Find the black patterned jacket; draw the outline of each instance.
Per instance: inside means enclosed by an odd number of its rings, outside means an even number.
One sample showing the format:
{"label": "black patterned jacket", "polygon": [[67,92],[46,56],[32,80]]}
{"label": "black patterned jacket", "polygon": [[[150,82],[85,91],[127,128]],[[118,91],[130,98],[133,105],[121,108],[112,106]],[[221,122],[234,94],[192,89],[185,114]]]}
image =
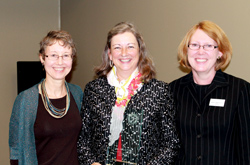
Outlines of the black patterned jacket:
{"label": "black patterned jacket", "polygon": [[[138,111],[143,110],[142,129],[139,153],[139,158],[138,165],[154,164],[161,165],[166,165],[172,163],[179,147],[179,140],[176,131],[174,118],[175,116],[175,111],[173,103],[172,95],[167,84],[152,78],[151,81],[143,85],[139,92],[133,96],[127,105],[124,116],[124,120],[126,119],[128,110]],[[89,165],[95,162],[98,162],[105,165],[108,143],[109,143],[110,125],[112,108],[115,104],[116,99],[115,88],[109,85],[106,77],[99,78],[87,84],[85,88],[81,114],[83,123],[82,130],[78,143],[78,151],[80,164]]]}

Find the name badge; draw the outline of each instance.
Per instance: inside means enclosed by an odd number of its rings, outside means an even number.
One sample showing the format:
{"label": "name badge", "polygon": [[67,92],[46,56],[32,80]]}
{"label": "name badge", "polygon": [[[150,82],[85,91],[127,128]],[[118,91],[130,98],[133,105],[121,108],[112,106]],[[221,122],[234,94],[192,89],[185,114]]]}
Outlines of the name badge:
{"label": "name badge", "polygon": [[209,106],[224,107],[225,101],[225,99],[215,99],[211,98],[209,104]]}

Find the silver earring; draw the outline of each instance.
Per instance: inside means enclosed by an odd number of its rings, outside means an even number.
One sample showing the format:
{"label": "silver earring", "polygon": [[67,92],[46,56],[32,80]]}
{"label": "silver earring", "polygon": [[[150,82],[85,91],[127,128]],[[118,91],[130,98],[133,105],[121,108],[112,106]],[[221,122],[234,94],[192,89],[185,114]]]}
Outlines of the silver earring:
{"label": "silver earring", "polygon": [[218,55],[217,60],[220,60],[222,58],[219,56]]}
{"label": "silver earring", "polygon": [[44,67],[44,62],[41,62],[42,67]]}
{"label": "silver earring", "polygon": [[113,63],[111,59],[109,64],[111,68],[113,67]]}

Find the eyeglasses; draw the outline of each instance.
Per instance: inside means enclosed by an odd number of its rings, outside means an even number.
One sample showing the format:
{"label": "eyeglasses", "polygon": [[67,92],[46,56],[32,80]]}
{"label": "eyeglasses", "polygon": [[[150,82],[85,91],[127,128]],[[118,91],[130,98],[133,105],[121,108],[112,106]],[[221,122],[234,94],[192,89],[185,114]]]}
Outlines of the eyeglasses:
{"label": "eyeglasses", "polygon": [[45,55],[45,58],[46,56],[49,60],[54,61],[58,60],[60,56],[61,57],[62,57],[63,60],[68,61],[72,60],[72,55],[70,55],[66,54],[61,56],[54,54],[50,54],[52,55]]}
{"label": "eyeglasses", "polygon": [[197,50],[201,48],[199,47],[203,47],[203,49],[207,51],[211,51],[215,49],[216,48],[218,48],[218,46],[215,46],[210,44],[202,45],[197,44],[193,43],[195,44],[189,44],[188,47],[192,50]]}

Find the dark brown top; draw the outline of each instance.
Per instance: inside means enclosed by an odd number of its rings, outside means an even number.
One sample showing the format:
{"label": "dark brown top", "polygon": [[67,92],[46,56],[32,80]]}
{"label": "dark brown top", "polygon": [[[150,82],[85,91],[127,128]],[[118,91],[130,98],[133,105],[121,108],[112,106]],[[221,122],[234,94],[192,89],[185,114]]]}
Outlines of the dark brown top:
{"label": "dark brown top", "polygon": [[[70,101],[70,105],[69,109],[67,113],[64,117],[58,119],[53,117],[46,111],[44,106],[42,103],[41,95],[39,95],[39,103],[38,107],[37,116],[34,126],[35,137],[37,156],[38,161],[39,165],[41,164],[46,165],[61,165],[65,164],[69,165],[78,165],[78,162],[76,145],[78,138],[79,133],[81,129],[81,119],[78,108],[71,93]],[[58,108],[64,108],[66,105],[66,96],[58,99],[50,99],[53,105]]]}

